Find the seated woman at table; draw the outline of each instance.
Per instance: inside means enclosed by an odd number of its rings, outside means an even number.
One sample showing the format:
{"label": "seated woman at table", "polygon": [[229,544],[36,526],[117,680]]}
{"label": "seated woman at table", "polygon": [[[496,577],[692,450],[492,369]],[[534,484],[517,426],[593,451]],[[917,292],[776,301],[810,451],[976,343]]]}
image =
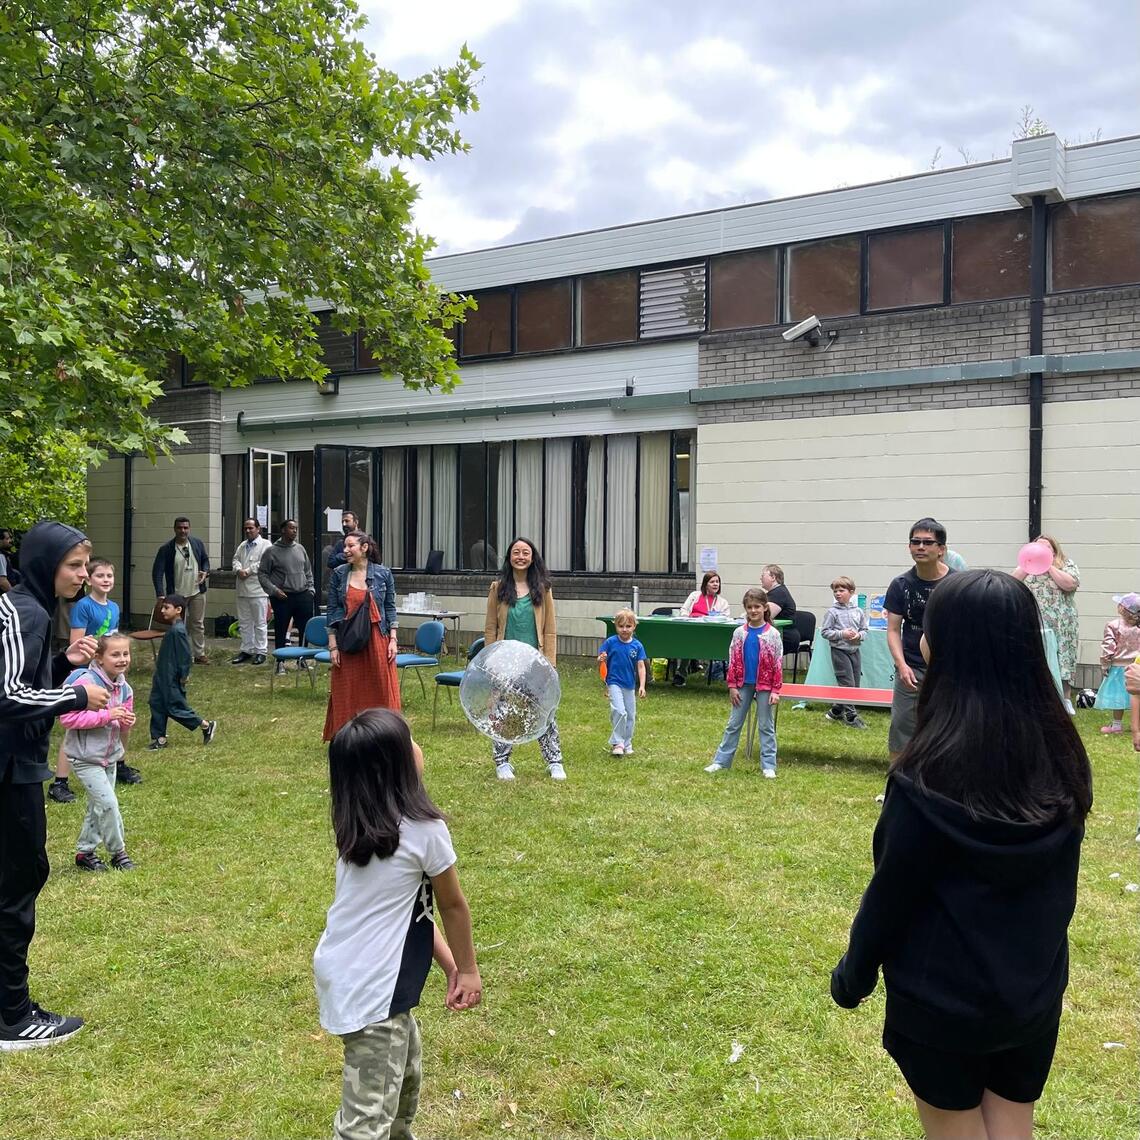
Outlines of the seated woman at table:
{"label": "seated woman at table", "polygon": [[[730,604],[721,595],[721,578],[716,571],[705,572],[699,589],[690,593],[681,607],[678,616],[682,618],[700,618],[712,616],[726,618],[730,617]],[[691,659],[675,661],[673,684],[680,687],[685,685],[687,673],[698,668],[697,662]]]}

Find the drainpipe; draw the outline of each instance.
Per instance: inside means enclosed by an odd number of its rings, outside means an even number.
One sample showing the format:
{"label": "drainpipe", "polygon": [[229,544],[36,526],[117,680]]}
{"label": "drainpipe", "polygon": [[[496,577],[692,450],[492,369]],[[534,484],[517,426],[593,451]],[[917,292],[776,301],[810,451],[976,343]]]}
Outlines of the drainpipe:
{"label": "drainpipe", "polygon": [[[1046,236],[1047,210],[1044,196],[1036,195],[1032,197],[1030,267],[1029,354],[1040,357],[1043,353],[1044,302],[1046,278]],[[1031,541],[1042,532],[1043,388],[1043,374],[1039,371],[1029,373],[1029,475],[1028,498],[1028,537]]]}
{"label": "drainpipe", "polygon": [[128,454],[124,458],[124,474],[123,541],[122,558],[123,572],[122,615],[128,626],[130,622],[131,606],[131,591],[132,571],[131,564],[133,517],[133,455]]}

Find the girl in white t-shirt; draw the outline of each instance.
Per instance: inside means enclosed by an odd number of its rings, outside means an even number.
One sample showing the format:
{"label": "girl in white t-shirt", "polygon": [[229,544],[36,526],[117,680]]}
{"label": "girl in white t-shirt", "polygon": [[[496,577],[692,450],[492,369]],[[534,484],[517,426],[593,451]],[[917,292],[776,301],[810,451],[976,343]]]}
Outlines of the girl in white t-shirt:
{"label": "girl in white t-shirt", "polygon": [[[338,853],[334,899],[313,959],[321,1026],[343,1038],[345,1059],[342,1103],[334,1121],[334,1136],[343,1140],[368,1135],[410,1135],[421,1082],[419,1029],[411,1011],[419,1002],[433,956],[447,977],[446,1007],[458,1011],[479,1005],[482,989],[472,938],[470,912],[459,883],[449,831],[422,783],[423,756],[401,714],[385,709],[368,709],[340,728],[329,747],[332,822]],[[448,941],[433,924],[433,896],[439,907]]]}

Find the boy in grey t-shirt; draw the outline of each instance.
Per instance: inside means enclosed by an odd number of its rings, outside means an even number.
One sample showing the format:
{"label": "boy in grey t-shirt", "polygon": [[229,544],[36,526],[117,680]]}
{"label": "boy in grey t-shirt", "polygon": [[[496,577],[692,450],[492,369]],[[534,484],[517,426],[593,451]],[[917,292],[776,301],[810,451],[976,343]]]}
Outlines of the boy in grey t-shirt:
{"label": "boy in grey t-shirt", "polygon": [[[858,688],[861,677],[861,646],[868,629],[867,615],[854,601],[855,583],[849,576],[839,576],[831,584],[834,602],[825,615],[820,634],[829,644],[837,685],[844,687]],[[861,729],[868,727],[857,714],[854,706],[837,703],[832,705],[826,715],[827,719]]]}

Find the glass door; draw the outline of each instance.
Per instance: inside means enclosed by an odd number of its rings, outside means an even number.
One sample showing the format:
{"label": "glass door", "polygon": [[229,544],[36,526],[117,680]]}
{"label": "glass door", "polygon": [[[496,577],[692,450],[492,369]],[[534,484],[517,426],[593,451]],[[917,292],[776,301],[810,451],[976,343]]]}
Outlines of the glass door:
{"label": "glass door", "polygon": [[272,541],[279,537],[281,525],[288,516],[288,456],[284,453],[260,449],[249,449],[249,515],[257,519],[265,536]]}

